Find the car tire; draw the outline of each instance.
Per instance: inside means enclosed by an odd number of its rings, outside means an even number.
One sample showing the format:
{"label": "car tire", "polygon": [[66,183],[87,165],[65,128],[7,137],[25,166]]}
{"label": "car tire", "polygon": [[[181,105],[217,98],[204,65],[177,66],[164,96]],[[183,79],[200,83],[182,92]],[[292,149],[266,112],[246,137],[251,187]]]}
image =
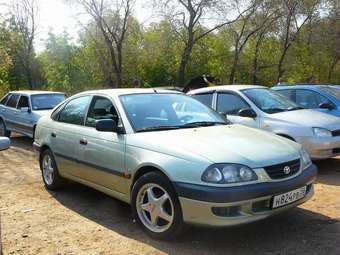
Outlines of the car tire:
{"label": "car tire", "polygon": [[42,178],[46,188],[50,190],[57,190],[62,188],[66,184],[66,180],[62,177],[60,176],[54,157],[52,152],[48,149],[47,149],[42,152],[42,153],[40,157],[40,167],[42,174]]}
{"label": "car tire", "polygon": [[7,130],[5,122],[4,123],[3,119],[0,118],[0,136],[4,136],[9,137],[11,136],[11,131]]}
{"label": "car tire", "polygon": [[150,236],[155,239],[166,240],[174,239],[183,233],[186,227],[183,221],[182,210],[177,196],[168,178],[159,172],[149,172],[140,177],[135,183],[132,188],[131,203],[133,215],[136,221],[141,225],[143,230]]}

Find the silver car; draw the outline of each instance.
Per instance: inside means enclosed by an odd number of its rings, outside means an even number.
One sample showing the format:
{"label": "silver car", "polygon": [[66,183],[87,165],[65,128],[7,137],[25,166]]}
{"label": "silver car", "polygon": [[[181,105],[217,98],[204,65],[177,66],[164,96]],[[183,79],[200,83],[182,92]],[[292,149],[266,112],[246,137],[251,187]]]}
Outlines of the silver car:
{"label": "silver car", "polygon": [[53,108],[65,99],[65,93],[42,91],[15,91],[7,94],[0,101],[0,136],[5,136],[10,137],[12,131],[23,134],[32,138],[34,137],[34,132],[38,119],[43,116],[50,113]]}
{"label": "silver car", "polygon": [[43,180],[48,189],[55,190],[62,187],[67,179],[85,184],[130,204],[136,220],[148,234],[156,238],[173,238],[183,230],[184,223],[217,226],[228,226],[260,220],[298,205],[308,200],[313,194],[313,182],[316,177],[316,168],[301,145],[270,133],[240,125],[230,125],[217,113],[205,105],[190,97],[177,92],[148,89],[116,89],[84,92],[71,97],[54,110],[52,114],[40,119],[37,126],[34,147],[38,154]]}
{"label": "silver car", "polygon": [[300,143],[309,153],[314,160],[334,157],[340,154],[340,118],[312,110],[302,108],[278,93],[261,86],[241,85],[229,85],[204,88],[191,91],[189,94],[200,101],[211,107],[221,114],[226,116],[232,122],[266,130]]}
{"label": "silver car", "polygon": [[10,139],[6,137],[0,137],[0,151],[8,149],[10,146]]}

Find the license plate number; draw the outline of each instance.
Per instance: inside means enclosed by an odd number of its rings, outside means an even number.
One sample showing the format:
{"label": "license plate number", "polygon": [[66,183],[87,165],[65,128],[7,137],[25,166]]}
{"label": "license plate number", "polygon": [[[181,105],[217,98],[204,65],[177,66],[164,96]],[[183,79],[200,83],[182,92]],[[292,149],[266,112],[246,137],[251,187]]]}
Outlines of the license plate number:
{"label": "license plate number", "polygon": [[286,193],[280,195],[274,196],[273,201],[272,208],[275,208],[283,206],[294,202],[304,197],[306,193],[306,186]]}

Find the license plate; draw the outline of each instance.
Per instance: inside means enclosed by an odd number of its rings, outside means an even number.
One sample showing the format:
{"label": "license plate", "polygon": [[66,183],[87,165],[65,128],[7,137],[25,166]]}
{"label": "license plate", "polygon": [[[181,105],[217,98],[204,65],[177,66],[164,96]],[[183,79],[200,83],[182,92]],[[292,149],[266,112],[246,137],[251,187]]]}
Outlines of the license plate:
{"label": "license plate", "polygon": [[273,201],[272,208],[275,208],[283,206],[294,202],[304,197],[306,193],[306,186],[303,187],[289,192],[280,195],[274,196]]}

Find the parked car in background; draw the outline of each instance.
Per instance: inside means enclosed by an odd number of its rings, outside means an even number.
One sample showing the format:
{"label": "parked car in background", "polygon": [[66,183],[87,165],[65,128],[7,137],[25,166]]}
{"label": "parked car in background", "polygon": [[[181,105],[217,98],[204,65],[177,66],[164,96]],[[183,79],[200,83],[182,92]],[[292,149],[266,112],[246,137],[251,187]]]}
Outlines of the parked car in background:
{"label": "parked car in background", "polygon": [[32,138],[34,137],[34,131],[39,118],[50,113],[52,109],[66,98],[65,93],[44,91],[16,91],[6,94],[0,101],[0,136],[5,136],[10,137],[12,131],[23,134]]}
{"label": "parked car in background", "polygon": [[55,109],[53,113],[40,119],[37,126],[34,147],[38,153],[43,181],[48,189],[55,190],[62,187],[67,179],[82,183],[131,204],[133,214],[136,220],[149,235],[156,238],[175,238],[183,229],[184,223],[218,226],[227,226],[250,222],[262,219],[296,206],[308,200],[313,194],[313,182],[316,176],[316,168],[301,145],[270,133],[240,125],[229,125],[223,118],[210,108],[190,97],[179,92],[149,89],[119,89],[84,92],[69,98]]}
{"label": "parked car in background", "polygon": [[10,139],[6,137],[0,137],[0,151],[8,149],[10,146]]}
{"label": "parked car in background", "polygon": [[324,159],[340,155],[340,118],[327,114],[307,109],[302,108],[279,93],[262,86],[242,85],[230,85],[204,88],[191,91],[190,95],[224,115],[232,122],[266,130],[287,138],[302,144],[309,153],[313,159]]}
{"label": "parked car in background", "polygon": [[340,91],[338,87],[327,85],[289,85],[285,86],[278,86],[272,88],[288,98],[300,106],[304,108],[312,109],[317,110],[321,112],[328,113],[340,117]]}

